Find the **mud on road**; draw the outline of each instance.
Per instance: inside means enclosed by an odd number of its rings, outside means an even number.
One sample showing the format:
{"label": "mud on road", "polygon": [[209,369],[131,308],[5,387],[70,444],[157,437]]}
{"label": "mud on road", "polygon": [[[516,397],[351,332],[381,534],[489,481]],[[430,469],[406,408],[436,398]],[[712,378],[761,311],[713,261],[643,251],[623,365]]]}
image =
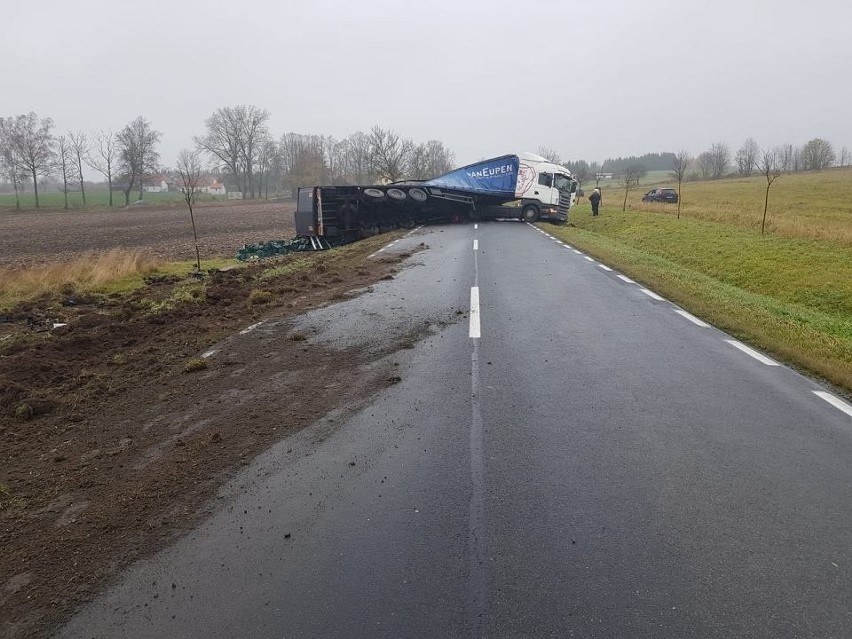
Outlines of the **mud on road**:
{"label": "mud on road", "polygon": [[[405,254],[376,261],[365,258],[395,235],[391,233],[326,253],[283,257],[274,263],[301,269],[264,280],[265,263],[207,275],[202,298],[156,314],[137,302],[143,297],[166,297],[177,282],[155,282],[121,302],[90,301],[68,310],[68,327],[61,333],[25,334],[25,316],[39,309],[18,308],[11,319],[20,323],[21,335],[0,348],[0,580],[0,637],[45,637],[122,568],[167,544],[206,514],[202,510],[219,485],[264,448],[331,411],[349,408],[397,380],[395,371],[380,362],[395,349],[411,347],[411,336],[385,345],[378,351],[354,350],[344,355],[310,343],[290,328],[290,319],[308,309],[353,295],[376,280],[392,276]],[[238,331],[261,320],[274,322],[279,330],[265,331],[263,339],[243,339]],[[252,290],[271,292],[266,304],[252,304]],[[199,356],[214,347],[218,354],[204,359]],[[238,348],[225,347],[242,338]]]}

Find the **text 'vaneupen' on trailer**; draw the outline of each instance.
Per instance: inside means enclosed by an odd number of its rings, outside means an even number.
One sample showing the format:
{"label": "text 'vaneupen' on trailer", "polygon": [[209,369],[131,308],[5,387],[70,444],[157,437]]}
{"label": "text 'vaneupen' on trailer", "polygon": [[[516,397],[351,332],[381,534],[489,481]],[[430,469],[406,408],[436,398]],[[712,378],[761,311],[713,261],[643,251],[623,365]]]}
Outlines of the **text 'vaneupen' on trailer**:
{"label": "text 'vaneupen' on trailer", "polygon": [[537,155],[525,153],[497,157],[463,167],[429,180],[365,186],[344,185],[299,187],[296,217],[296,231],[299,236],[317,236],[344,242],[370,236],[396,228],[412,228],[419,224],[495,218],[513,218],[534,222],[540,219],[561,222],[566,221],[575,199],[577,184],[569,170]]}

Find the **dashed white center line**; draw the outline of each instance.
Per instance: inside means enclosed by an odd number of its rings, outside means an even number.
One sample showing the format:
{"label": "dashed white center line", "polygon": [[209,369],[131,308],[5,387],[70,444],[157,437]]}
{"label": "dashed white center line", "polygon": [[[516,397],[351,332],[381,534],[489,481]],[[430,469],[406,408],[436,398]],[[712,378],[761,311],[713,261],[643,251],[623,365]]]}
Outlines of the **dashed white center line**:
{"label": "dashed white center line", "polygon": [[821,391],[813,391],[814,394],[827,402],[846,414],[852,417],[852,406],[846,402],[827,392]]}
{"label": "dashed white center line", "polygon": [[652,291],[649,290],[641,287],[640,291],[653,299],[657,300],[658,301],[665,301],[665,298],[662,297]]}
{"label": "dashed white center line", "polygon": [[573,249],[573,251],[575,254],[582,255],[582,252],[576,249]]}
{"label": "dashed white center line", "polygon": [[477,230],[478,228],[478,224],[477,222],[474,226],[474,229]]}
{"label": "dashed white center line", "polygon": [[474,251],[478,250],[478,241],[479,240],[475,239],[473,241],[473,249]]}
{"label": "dashed white center line", "polygon": [[592,258],[588,256],[584,256],[584,260],[585,259],[590,262],[593,262],[596,261]]}
{"label": "dashed white center line", "polygon": [[244,335],[249,333],[257,328],[263,324],[263,321],[261,321],[249,326],[238,333],[241,335]]}
{"label": "dashed white center line", "polygon": [[620,274],[617,277],[627,283],[634,284],[635,284],[635,281],[624,275]]}
{"label": "dashed white center line", "polygon": [[677,313],[691,322],[696,325],[703,328],[708,328],[711,326],[709,324],[685,311],[681,309],[675,309],[676,314]]}
{"label": "dashed white center line", "polygon": [[471,287],[470,304],[470,316],[469,337],[477,339],[481,337],[480,322],[480,314],[479,291],[478,287]]}
{"label": "dashed white center line", "polygon": [[600,264],[599,262],[598,267],[606,271],[611,272],[612,270],[611,268],[603,264]]}
{"label": "dashed white center line", "polygon": [[752,357],[762,363],[768,366],[779,366],[778,363],[745,345],[735,340],[725,340],[727,343]]}
{"label": "dashed white center line", "polygon": [[205,359],[210,357],[214,355],[217,351],[216,349],[211,349],[207,351],[203,353],[202,353],[201,357]]}

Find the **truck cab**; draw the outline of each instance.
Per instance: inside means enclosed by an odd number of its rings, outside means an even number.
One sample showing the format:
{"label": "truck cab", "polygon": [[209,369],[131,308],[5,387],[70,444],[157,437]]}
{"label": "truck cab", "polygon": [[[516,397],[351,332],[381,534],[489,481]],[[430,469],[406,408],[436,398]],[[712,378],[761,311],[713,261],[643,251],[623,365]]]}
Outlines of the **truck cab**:
{"label": "truck cab", "polygon": [[526,153],[520,155],[519,174],[516,195],[520,199],[521,219],[531,223],[541,219],[556,221],[567,221],[569,210],[576,200],[577,183],[568,168],[553,163],[538,155]]}

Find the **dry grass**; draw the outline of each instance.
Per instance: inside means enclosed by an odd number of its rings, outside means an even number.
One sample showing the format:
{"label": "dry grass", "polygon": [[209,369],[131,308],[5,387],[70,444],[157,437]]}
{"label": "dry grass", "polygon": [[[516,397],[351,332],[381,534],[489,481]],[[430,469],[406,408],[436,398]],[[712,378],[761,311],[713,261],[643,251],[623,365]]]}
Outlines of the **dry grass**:
{"label": "dry grass", "polygon": [[130,279],[139,278],[156,270],[159,264],[143,251],[126,251],[117,249],[101,254],[90,254],[67,262],[20,269],[0,269],[0,308],[7,307],[19,301],[38,298],[45,295],[66,294],[78,294],[122,290]]}
{"label": "dry grass", "polygon": [[[771,188],[766,230],[771,235],[827,240],[852,247],[852,168],[847,167],[818,172],[807,172],[782,175]],[[764,206],[765,178],[759,176],[711,181],[687,182],[682,185],[682,216],[759,230]],[[628,209],[662,212],[674,215],[677,209],[674,205],[642,203],[640,198],[648,189],[642,188],[631,193],[628,199]],[[620,204],[623,198],[612,185],[608,185],[603,194],[608,205]],[[660,186],[678,186],[669,180],[659,182]]]}

